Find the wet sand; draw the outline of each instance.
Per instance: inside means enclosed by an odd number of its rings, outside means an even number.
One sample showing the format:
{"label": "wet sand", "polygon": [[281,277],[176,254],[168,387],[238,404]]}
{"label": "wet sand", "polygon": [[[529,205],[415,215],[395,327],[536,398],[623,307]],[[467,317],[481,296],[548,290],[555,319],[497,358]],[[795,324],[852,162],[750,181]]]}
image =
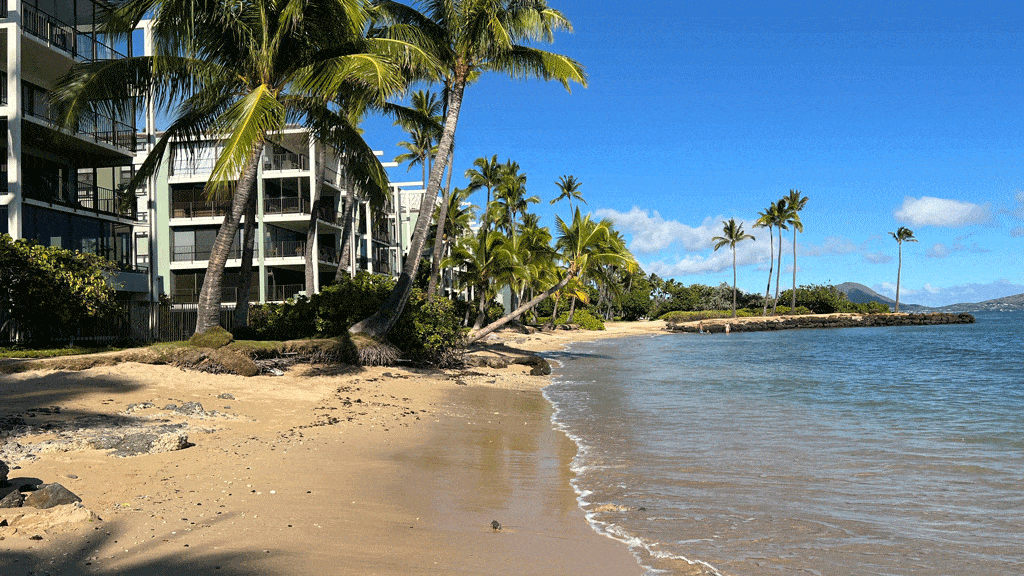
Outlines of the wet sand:
{"label": "wet sand", "polygon": [[[82,509],[71,505],[40,512],[27,508],[0,511],[11,526],[0,527],[0,574],[109,574],[585,574],[638,575],[643,573],[624,545],[592,532],[576,502],[569,467],[576,445],[551,427],[551,408],[540,392],[549,379],[530,375],[526,366],[439,371],[386,368],[295,367],[282,377],[243,377],[186,372],[176,368],[128,363],[76,372],[41,371],[0,376],[0,417],[20,416],[29,424],[51,423],[53,430],[3,440],[30,446],[50,441],[50,449],[12,465],[12,482],[59,482],[82,498],[81,506],[99,519],[81,519]],[[117,458],[95,449],[65,450],[68,438],[84,435],[119,415],[140,426],[184,423],[191,447],[178,451]],[[495,355],[559,349],[570,341],[662,332],[662,323],[618,324],[601,333],[503,334],[490,344]],[[206,413],[189,416],[162,409],[169,403],[201,402]],[[154,405],[123,415],[128,405],[142,402]]]}

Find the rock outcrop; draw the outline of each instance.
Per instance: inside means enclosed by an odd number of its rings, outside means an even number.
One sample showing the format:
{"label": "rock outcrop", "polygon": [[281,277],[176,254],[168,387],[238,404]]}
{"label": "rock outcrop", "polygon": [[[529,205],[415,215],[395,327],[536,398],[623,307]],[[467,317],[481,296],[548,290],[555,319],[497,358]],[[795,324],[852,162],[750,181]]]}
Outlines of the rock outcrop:
{"label": "rock outcrop", "polygon": [[[720,333],[725,331],[725,325],[729,324],[731,332],[746,332],[797,329],[824,328],[885,327],[975,323],[975,318],[969,313],[930,313],[928,314],[871,314],[857,315],[851,314],[796,316],[778,316],[753,319],[745,318],[741,323],[727,319],[707,320],[702,323],[704,332]],[[673,332],[684,332],[695,333],[699,331],[698,323],[693,322],[667,324],[666,329]]]}

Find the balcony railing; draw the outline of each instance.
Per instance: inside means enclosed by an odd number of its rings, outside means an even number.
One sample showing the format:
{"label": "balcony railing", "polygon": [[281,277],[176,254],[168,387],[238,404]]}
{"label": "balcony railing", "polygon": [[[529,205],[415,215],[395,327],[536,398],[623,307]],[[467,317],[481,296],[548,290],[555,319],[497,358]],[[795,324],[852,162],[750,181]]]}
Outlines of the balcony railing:
{"label": "balcony railing", "polygon": [[336,209],[332,206],[321,205],[317,210],[317,217],[319,220],[338,225],[343,225]]}
{"label": "balcony railing", "polygon": [[[183,246],[174,246],[172,249],[172,262],[202,262],[209,261],[213,247]],[[241,248],[232,248],[229,252],[228,258],[229,260],[241,258]]]}
{"label": "balcony railing", "polygon": [[76,27],[63,22],[51,15],[27,3],[22,3],[22,23],[23,29],[26,33],[43,40],[51,46],[69,54],[73,57],[89,61],[123,59],[125,55],[99,39],[96,34],[77,30]]}
{"label": "balcony railing", "polygon": [[[191,289],[175,289],[172,296],[172,303],[177,304],[194,304],[198,303],[199,295],[198,291]],[[221,304],[232,304],[237,302],[238,298],[238,287],[223,287]],[[250,294],[250,302],[258,301],[259,298],[258,289],[254,281]]]}
{"label": "balcony railing", "polygon": [[265,243],[265,254],[267,258],[284,258],[301,257],[305,255],[305,241],[269,241]]}
{"label": "balcony railing", "polygon": [[[136,204],[134,195],[126,196],[116,191],[96,186],[87,182],[74,183],[62,182],[58,183],[25,183],[22,188],[26,198],[77,209],[117,216],[133,220],[137,219],[136,210]],[[6,170],[2,170],[0,177],[6,187]]]}
{"label": "balcony railing", "polygon": [[264,204],[264,214],[310,214],[311,208],[310,203],[306,198],[294,197],[284,197],[280,198],[266,198]]}
{"label": "balcony railing", "polygon": [[172,218],[188,218],[211,217],[223,216],[227,214],[231,207],[230,201],[198,201],[196,202],[172,202]]}
{"label": "balcony railing", "polygon": [[305,286],[301,284],[292,284],[288,285],[273,285],[268,287],[267,294],[267,301],[283,301],[296,296],[301,292],[305,290]]}
{"label": "balcony railing", "polygon": [[[83,113],[79,118],[74,133],[79,136],[89,137],[95,141],[130,150],[136,150],[136,132],[133,126],[105,115],[88,113]],[[55,123],[49,107],[49,92],[42,88],[27,82],[22,82],[22,90],[24,101],[22,109],[23,115],[40,119],[51,125]]]}
{"label": "balcony railing", "polygon": [[263,167],[264,171],[304,170],[309,170],[309,159],[307,155],[292,153],[287,153],[269,154],[264,156],[264,162]]}

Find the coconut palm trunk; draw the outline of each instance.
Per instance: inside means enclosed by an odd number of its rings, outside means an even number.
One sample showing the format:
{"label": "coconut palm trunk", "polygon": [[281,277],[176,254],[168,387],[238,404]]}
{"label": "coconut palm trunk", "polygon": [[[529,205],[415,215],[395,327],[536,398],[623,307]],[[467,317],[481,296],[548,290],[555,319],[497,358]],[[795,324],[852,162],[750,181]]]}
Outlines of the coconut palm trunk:
{"label": "coconut palm trunk", "polygon": [[791,301],[790,314],[796,314],[796,282],[797,260],[797,251],[796,247],[797,229],[794,225],[793,234],[793,260],[792,283]]}
{"label": "coconut palm trunk", "polygon": [[764,300],[762,316],[767,316],[767,311],[768,301],[770,294],[770,290],[775,258],[774,255],[774,236],[770,226],[769,229],[770,237],[769,244],[771,249],[770,262],[770,267]]}
{"label": "coconut palm trunk", "polygon": [[234,329],[247,328],[252,280],[253,261],[255,250],[257,193],[250,193],[244,221],[238,292],[236,296],[236,306],[234,314]]}
{"label": "coconut palm trunk", "polygon": [[466,85],[466,76],[464,72],[455,78],[448,93],[448,107],[441,139],[439,143],[437,156],[431,170],[429,182],[420,204],[419,214],[410,243],[409,252],[401,274],[387,301],[375,314],[351,326],[350,332],[367,334],[373,337],[382,337],[388,333],[397,321],[411,294],[414,279],[418,269],[421,254],[431,220],[430,215],[440,187],[443,171],[448,162],[452,149],[456,127]]}
{"label": "coconut palm trunk", "polygon": [[898,313],[899,311],[900,287],[901,278],[902,258],[902,242],[900,242],[898,250],[898,265],[897,284],[895,304],[895,312]]}
{"label": "coconut palm trunk", "polygon": [[318,214],[321,203],[321,198],[324,180],[326,176],[326,147],[320,143],[317,155],[317,163],[309,223],[307,228],[304,263],[305,271],[305,289],[307,296],[312,296],[316,291],[315,273],[318,259],[317,248],[318,224]]}
{"label": "coconut palm trunk", "polygon": [[467,338],[465,342],[467,345],[477,341],[505,325],[540,303],[552,294],[563,288],[574,277],[574,273],[570,272],[558,283],[506,315],[485,327],[478,329],[474,329]]}
{"label": "coconut palm trunk", "polygon": [[431,263],[431,271],[428,283],[427,296],[431,298],[437,295],[439,281],[440,263],[443,256],[445,245],[445,229],[448,213],[448,205],[450,200],[451,190],[451,181],[453,169],[453,158],[450,156],[447,169],[447,183],[444,191],[442,203],[439,212],[436,224],[437,229],[435,235]]}
{"label": "coconut palm trunk", "polygon": [[219,325],[224,270],[238,227],[248,203],[250,194],[253,190],[263,151],[264,142],[261,138],[253,147],[235,188],[231,208],[221,225],[211,250],[210,261],[198,299],[196,334],[201,334]]}
{"label": "coconut palm trunk", "polygon": [[779,290],[781,271],[782,243],[783,243],[782,234],[782,229],[780,226],[779,231],[779,250],[777,256],[776,277],[775,290],[775,294],[773,302],[772,311],[773,316],[777,314],[777,307],[779,296]]}

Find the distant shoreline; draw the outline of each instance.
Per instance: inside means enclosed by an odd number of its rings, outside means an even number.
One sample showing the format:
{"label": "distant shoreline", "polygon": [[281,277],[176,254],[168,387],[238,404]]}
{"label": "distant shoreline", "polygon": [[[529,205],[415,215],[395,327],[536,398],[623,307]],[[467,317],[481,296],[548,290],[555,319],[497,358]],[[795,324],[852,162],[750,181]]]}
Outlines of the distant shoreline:
{"label": "distant shoreline", "polygon": [[672,323],[666,324],[666,331],[673,332],[698,333],[702,330],[706,332],[719,333],[725,332],[728,325],[730,332],[747,332],[801,329],[847,328],[860,327],[887,327],[925,325],[968,324],[976,322],[974,316],[967,313],[914,313],[868,314],[837,313],[833,314],[730,318]]}

